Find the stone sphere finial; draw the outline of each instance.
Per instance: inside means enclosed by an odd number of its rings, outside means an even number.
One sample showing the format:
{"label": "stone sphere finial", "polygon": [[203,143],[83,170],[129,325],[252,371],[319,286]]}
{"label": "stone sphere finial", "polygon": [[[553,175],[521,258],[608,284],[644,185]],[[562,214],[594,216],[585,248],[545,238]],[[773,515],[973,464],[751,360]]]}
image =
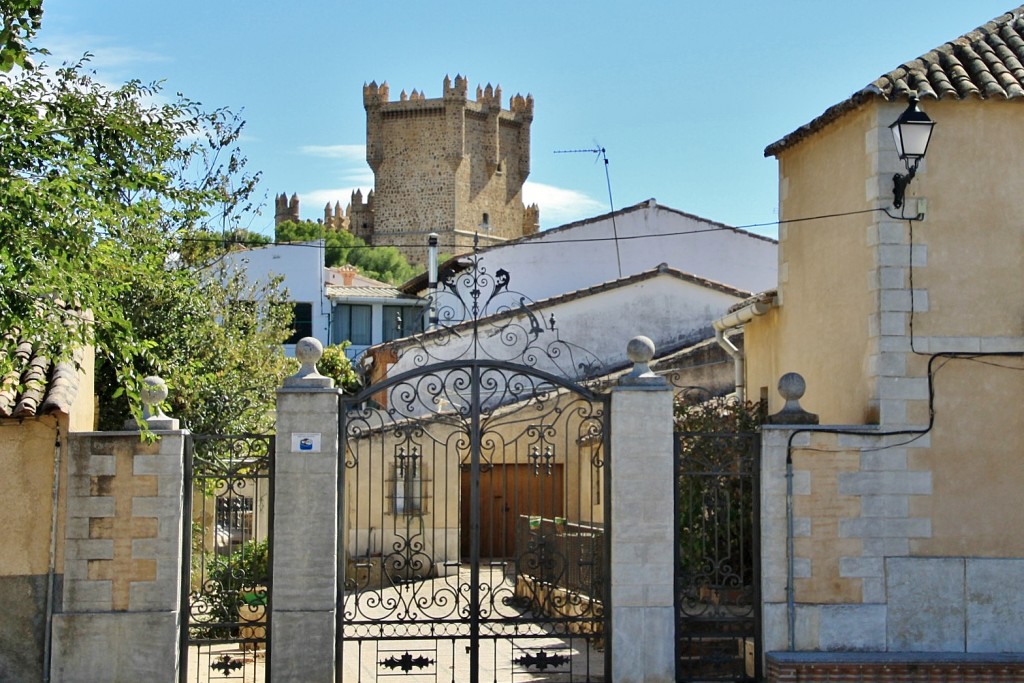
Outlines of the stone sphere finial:
{"label": "stone sphere finial", "polygon": [[299,340],[296,345],[295,352],[296,359],[301,363],[303,372],[309,371],[316,372],[316,364],[323,355],[323,346],[321,342],[315,338],[311,337],[306,337]]}
{"label": "stone sphere finial", "polygon": [[[143,418],[151,430],[175,430],[179,428],[179,421],[166,415],[158,406],[167,399],[169,392],[165,381],[159,377],[154,375],[145,377],[142,381],[139,392],[141,401],[143,405]],[[125,429],[137,430],[140,426],[133,420],[125,420]]]}
{"label": "stone sphere finial", "polygon": [[779,412],[768,417],[768,422],[776,424],[819,424],[819,415],[804,410],[799,401],[803,397],[806,390],[806,382],[800,374],[794,372],[790,372],[783,375],[778,382],[778,391],[785,400],[785,404]]}
{"label": "stone sphere finial", "polygon": [[619,380],[619,385],[630,385],[652,387],[665,382],[664,378],[659,377],[650,369],[649,364],[654,357],[656,348],[654,342],[646,336],[636,336],[629,341],[626,348],[627,357],[633,364],[633,369]]}
{"label": "stone sphere finial", "polygon": [[780,394],[787,402],[792,401],[799,401],[805,393],[806,389],[806,382],[800,373],[790,372],[783,375],[778,382],[778,390]]}
{"label": "stone sphere finial", "polygon": [[311,337],[304,337],[295,344],[295,356],[302,366],[295,375],[285,378],[284,383],[285,387],[298,387],[321,388],[333,387],[333,380],[320,374],[315,366],[323,354],[323,345],[318,339]]}
{"label": "stone sphere finial", "polygon": [[[161,378],[157,376],[148,376],[142,380],[143,384],[140,390],[140,398],[148,417],[154,407],[165,401],[169,394],[166,382]],[[158,406],[156,414],[160,413]]]}
{"label": "stone sphere finial", "polygon": [[652,340],[645,336],[638,336],[633,338],[628,342],[626,350],[628,359],[633,363],[646,365],[653,359],[656,348]]}

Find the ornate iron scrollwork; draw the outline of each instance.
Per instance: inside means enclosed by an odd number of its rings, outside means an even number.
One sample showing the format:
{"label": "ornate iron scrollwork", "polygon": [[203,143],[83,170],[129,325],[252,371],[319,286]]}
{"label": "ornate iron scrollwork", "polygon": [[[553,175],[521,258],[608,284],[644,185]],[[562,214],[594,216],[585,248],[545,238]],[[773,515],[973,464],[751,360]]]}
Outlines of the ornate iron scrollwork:
{"label": "ornate iron scrollwork", "polygon": [[556,668],[569,662],[569,658],[560,654],[549,655],[543,648],[535,654],[527,653],[517,658],[513,659],[513,663],[518,664],[524,668],[533,668],[539,671],[544,671],[550,668]]}
{"label": "ornate iron scrollwork", "polygon": [[413,657],[409,652],[405,652],[401,657],[392,656],[379,662],[380,666],[393,670],[400,669],[405,673],[411,672],[414,668],[419,669],[425,668],[435,663],[435,660],[422,656]]}
{"label": "ornate iron scrollwork", "polygon": [[449,272],[438,284],[438,289],[429,295],[431,304],[423,309],[425,317],[434,310],[436,320],[424,321],[423,333],[394,342],[389,348],[399,356],[394,367],[400,372],[440,362],[463,360],[485,360],[517,363],[526,367],[551,373],[571,381],[584,381],[603,373],[603,364],[596,355],[560,338],[553,313],[546,317],[525,294],[511,289],[512,275],[501,267],[492,273],[481,263],[479,254],[474,252],[463,261],[464,269]]}
{"label": "ornate iron scrollwork", "polygon": [[210,668],[223,673],[224,677],[228,677],[232,672],[244,668],[244,660],[232,658],[228,653],[216,658],[216,661],[210,665]]}
{"label": "ornate iron scrollwork", "polygon": [[[602,494],[607,396],[579,383],[604,373],[597,357],[561,339],[553,315],[533,310],[527,297],[512,290],[513,277],[503,268],[490,273],[474,254],[440,283],[426,312],[435,312],[432,329],[376,348],[371,355],[378,382],[345,399],[341,428],[346,443],[346,579],[340,636],[361,663],[363,643],[390,641],[466,641],[473,676],[481,676],[481,642],[535,638],[539,632],[576,643],[581,661],[593,654],[577,643],[603,638],[604,547]],[[403,652],[404,645],[367,650],[381,675],[409,673],[436,664],[429,650]],[[552,649],[527,653],[514,644],[521,665],[545,672],[571,661]],[[515,655],[495,655],[495,664]]]}

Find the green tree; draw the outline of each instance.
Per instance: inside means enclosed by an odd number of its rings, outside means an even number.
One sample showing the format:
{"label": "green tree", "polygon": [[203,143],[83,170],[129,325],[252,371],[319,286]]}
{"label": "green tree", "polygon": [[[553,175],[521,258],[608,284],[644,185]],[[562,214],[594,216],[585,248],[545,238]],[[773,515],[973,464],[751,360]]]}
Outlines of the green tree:
{"label": "green tree", "polygon": [[42,11],[42,0],[0,0],[0,72],[8,73],[16,66],[23,68],[32,68],[30,57],[31,51],[28,47],[28,43],[41,26]]}
{"label": "green tree", "polygon": [[[161,374],[175,390],[196,389],[188,402],[195,424],[205,423],[198,415],[216,413],[201,397],[222,396],[225,382],[248,388],[253,380],[238,368],[252,360],[280,321],[271,316],[259,317],[231,332],[216,332],[210,322],[223,322],[226,301],[236,293],[182,266],[199,258],[192,247],[201,240],[234,233],[257,178],[244,172],[245,161],[235,146],[243,123],[226,108],[208,112],[182,95],[167,99],[158,86],[133,81],[113,90],[89,78],[82,62],[54,70],[43,68],[0,73],[0,328],[7,332],[0,343],[0,377],[14,367],[12,348],[17,339],[32,339],[51,359],[69,358],[73,348],[94,344],[100,368],[99,397],[123,397],[123,407],[139,419],[139,381],[147,374]],[[276,363],[265,365],[248,364],[249,375],[276,374]],[[11,26],[10,3],[1,6],[5,27]],[[237,415],[260,413],[266,407],[241,410]],[[39,9],[39,3],[22,2],[18,6]],[[0,45],[10,47],[11,34]]]}
{"label": "green tree", "polygon": [[347,340],[339,344],[330,345],[324,348],[323,354],[318,364],[318,372],[335,380],[335,386],[342,389],[345,393],[352,394],[356,393],[361,386],[359,376],[353,368],[345,350],[351,344]]}
{"label": "green tree", "polygon": [[331,267],[346,264],[357,266],[362,274],[373,279],[394,284],[401,284],[417,274],[416,268],[410,265],[395,247],[372,247],[347,231],[327,228],[322,224],[310,221],[295,222],[285,221],[275,227],[275,237],[277,242],[297,242],[323,239],[325,243],[325,265]]}
{"label": "green tree", "polygon": [[[264,286],[251,285],[243,274],[214,264],[206,269],[182,268],[167,271],[160,279],[140,279],[122,295],[120,304],[129,315],[129,322],[139,335],[156,343],[149,353],[155,364],[142,363],[135,368],[138,373],[156,372],[167,381],[171,389],[168,401],[172,416],[177,417],[194,433],[219,434],[265,433],[273,428],[272,406],[283,376],[294,370],[280,347],[291,324],[291,310],[277,281]],[[100,402],[100,428],[117,429],[130,408],[124,394]],[[116,372],[109,362],[97,364],[97,385],[108,395],[116,385]]]}

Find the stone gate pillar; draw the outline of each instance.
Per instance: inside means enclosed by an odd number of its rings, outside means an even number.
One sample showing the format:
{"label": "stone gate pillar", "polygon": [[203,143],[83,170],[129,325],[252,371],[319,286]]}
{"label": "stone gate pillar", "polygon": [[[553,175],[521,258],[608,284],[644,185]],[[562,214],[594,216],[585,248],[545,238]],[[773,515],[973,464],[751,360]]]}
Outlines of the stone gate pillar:
{"label": "stone gate pillar", "polygon": [[317,373],[316,364],[322,354],[322,345],[315,338],[304,338],[296,345],[296,356],[303,366],[297,374],[286,379],[277,396],[276,459],[274,487],[273,554],[270,649],[272,683],[333,683],[335,679],[335,638],[338,559],[337,535],[337,496],[339,457],[338,413],[340,391],[333,386],[333,380]]}
{"label": "stone gate pillar", "polygon": [[612,389],[611,424],[611,448],[608,460],[610,486],[611,584],[611,679],[617,683],[668,683],[675,680],[674,542],[673,391],[666,380],[650,371],[647,364],[653,357],[655,344],[645,337],[636,337],[627,345],[627,353],[635,368]]}
{"label": "stone gate pillar", "polygon": [[[129,422],[131,432],[80,433],[70,436],[64,551],[64,586],[59,613],[54,614],[50,680],[56,683],[111,683],[145,681],[172,682],[178,680],[183,527],[184,443],[188,432],[178,429],[178,421],[158,412],[146,419],[157,440],[143,442],[133,420]],[[166,399],[166,385],[158,378],[147,378],[142,398],[149,409]]]}

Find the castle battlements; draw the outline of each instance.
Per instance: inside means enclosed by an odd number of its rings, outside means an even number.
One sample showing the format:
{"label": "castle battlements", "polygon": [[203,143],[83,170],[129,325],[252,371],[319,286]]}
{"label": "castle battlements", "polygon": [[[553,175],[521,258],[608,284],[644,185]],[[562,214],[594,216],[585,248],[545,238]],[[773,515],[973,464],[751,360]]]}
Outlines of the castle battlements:
{"label": "castle battlements", "polygon": [[446,76],[443,82],[443,93],[441,98],[428,98],[423,90],[415,89],[408,93],[404,88],[400,93],[398,100],[392,102],[389,98],[390,87],[386,81],[379,85],[374,81],[363,85],[364,107],[368,110],[381,108],[385,114],[392,116],[400,116],[402,112],[409,114],[415,112],[432,111],[441,112],[446,104],[454,102],[472,112],[496,111],[506,119],[510,113],[513,118],[525,118],[532,119],[534,102],[532,95],[516,94],[509,99],[508,109],[502,111],[502,88],[489,83],[485,86],[477,86],[475,101],[468,99],[468,79],[458,74],[454,80]]}
{"label": "castle battlements", "polygon": [[[442,97],[428,98],[422,89],[401,90],[396,101],[391,101],[389,83],[372,81],[362,86],[366,120],[366,159],[374,174],[374,188],[365,194],[356,188],[344,212],[338,202],[326,204],[322,223],[338,230],[347,230],[371,244],[396,245],[413,264],[424,261],[427,235],[437,232],[442,250],[460,254],[472,249],[473,234],[484,224],[489,226],[488,239],[502,241],[535,233],[540,225],[537,205],[523,206],[522,187],[530,172],[530,129],[533,117],[534,97],[516,94],[508,100],[508,109],[503,109],[501,85],[476,86],[474,101],[468,98],[468,79],[460,74],[454,78],[444,77]],[[276,220],[298,220],[298,197],[277,196]]]}

